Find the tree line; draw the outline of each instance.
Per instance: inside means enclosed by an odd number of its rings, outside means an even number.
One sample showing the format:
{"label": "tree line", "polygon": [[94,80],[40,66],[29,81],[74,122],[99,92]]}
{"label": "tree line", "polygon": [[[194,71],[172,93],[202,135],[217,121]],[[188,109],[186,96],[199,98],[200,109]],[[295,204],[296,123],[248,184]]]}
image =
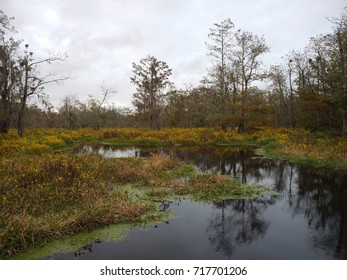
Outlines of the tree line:
{"label": "tree line", "polygon": [[29,97],[37,95],[46,105],[50,105],[44,93],[44,86],[49,83],[58,83],[69,77],[40,74],[41,65],[64,60],[65,56],[58,53],[43,59],[36,59],[27,44],[21,52],[21,42],[8,37],[15,30],[11,23],[12,19],[0,11],[0,87],[1,91],[0,104],[0,133],[7,133],[10,127],[16,127],[20,136],[24,134],[24,127],[61,127],[72,129],[83,127],[149,127],[153,129],[159,129],[163,127],[220,127],[223,131],[234,130],[240,133],[260,126],[279,127],[300,127],[316,131],[328,131],[347,135],[347,10],[346,7],[341,16],[330,20],[333,28],[331,33],[319,35],[311,39],[303,51],[292,51],[283,57],[280,63],[266,68],[263,64],[263,56],[270,51],[264,37],[236,28],[230,18],[214,24],[210,29],[206,46],[211,61],[206,75],[196,87],[188,86],[184,89],[178,89],[170,79],[173,71],[166,62],[149,55],[132,65],[133,76],[129,78],[135,89],[132,98],[134,109],[122,108],[108,104],[109,95],[116,91],[100,86],[102,96],[100,100],[90,95],[86,101],[82,101],[73,96],[65,96],[62,100],[62,104],[58,109],[48,106],[43,109],[28,103]]}

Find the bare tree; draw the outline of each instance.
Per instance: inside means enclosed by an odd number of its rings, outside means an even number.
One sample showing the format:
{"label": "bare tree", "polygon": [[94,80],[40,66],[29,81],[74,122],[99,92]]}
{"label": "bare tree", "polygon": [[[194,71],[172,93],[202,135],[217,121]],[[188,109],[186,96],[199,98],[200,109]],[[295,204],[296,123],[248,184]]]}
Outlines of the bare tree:
{"label": "bare tree", "polygon": [[89,109],[91,110],[92,116],[93,128],[97,131],[100,127],[100,118],[102,115],[102,106],[106,104],[108,102],[108,98],[113,94],[117,93],[117,91],[106,87],[102,84],[100,87],[102,94],[102,99],[98,100],[92,96],[89,96],[88,105]]}
{"label": "bare tree", "polygon": [[3,37],[5,35],[6,31],[15,32],[15,28],[14,27],[11,23],[11,21],[15,18],[13,17],[8,17],[1,9],[0,12],[0,26],[1,24],[0,32],[0,36]]}
{"label": "bare tree", "polygon": [[292,68],[292,64],[293,60],[291,58],[288,63],[288,74],[289,82],[290,94],[291,112],[291,125],[294,129],[295,125],[295,121],[294,106],[294,92],[292,78],[292,72],[293,72]]}
{"label": "bare tree", "polygon": [[290,123],[289,119],[289,115],[288,100],[289,90],[287,82],[287,75],[284,66],[280,65],[272,65],[270,68],[268,77],[271,84],[269,88],[273,102],[276,107],[276,116],[274,121],[277,121],[276,126],[284,126],[288,127]]}
{"label": "bare tree", "polygon": [[33,52],[29,52],[28,49],[29,45],[26,43],[24,56],[20,60],[19,70],[20,72],[20,79],[18,93],[19,106],[18,115],[18,121],[17,125],[18,133],[21,137],[24,135],[25,123],[24,125],[25,111],[27,104],[28,98],[35,95],[39,97],[44,97],[43,91],[45,85],[53,83],[59,84],[61,82],[69,78],[70,77],[57,77],[56,75],[52,74],[41,75],[39,71],[39,66],[46,64],[50,64],[62,61],[67,57],[60,53],[49,55],[49,57],[41,60],[35,60],[33,57]]}
{"label": "bare tree", "polygon": [[69,129],[76,129],[78,126],[78,107],[80,103],[77,99],[77,97],[73,95],[69,95],[71,96],[65,96],[62,101],[62,105],[59,110],[59,112],[62,116],[63,126]]}
{"label": "bare tree", "polygon": [[219,110],[221,127],[225,132],[227,124],[224,122],[229,113],[229,108],[228,103],[230,100],[230,91],[231,89],[229,60],[234,42],[233,31],[234,25],[229,18],[218,24],[214,24],[214,28],[211,28],[208,36],[212,43],[205,43],[209,51],[208,55],[212,57],[214,61],[212,67],[209,71],[209,76],[203,81],[212,85],[215,92],[216,99]]}

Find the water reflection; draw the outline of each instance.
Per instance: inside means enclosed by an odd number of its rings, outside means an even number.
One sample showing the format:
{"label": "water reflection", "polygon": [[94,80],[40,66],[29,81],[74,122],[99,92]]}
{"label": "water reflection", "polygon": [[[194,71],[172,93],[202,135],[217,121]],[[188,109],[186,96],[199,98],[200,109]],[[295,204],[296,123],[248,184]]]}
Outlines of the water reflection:
{"label": "water reflection", "polygon": [[[115,148],[111,146],[102,146],[96,147],[87,146],[80,147],[81,151],[89,153],[95,151],[107,157],[117,157],[132,156],[145,157],[153,153],[157,153],[179,158],[184,161],[197,165],[202,171],[218,173],[237,178],[243,182],[270,185],[282,195],[275,197],[268,197],[252,200],[233,200],[216,202],[212,205],[198,206],[200,210],[194,219],[186,219],[186,221],[200,228],[205,221],[204,229],[193,233],[193,239],[187,246],[193,246],[195,238],[201,240],[205,238],[218,254],[222,254],[226,258],[253,258],[264,259],[268,258],[301,259],[347,259],[347,173],[321,169],[309,168],[295,165],[282,161],[268,159],[256,156],[253,150],[240,148],[187,148],[177,147],[143,148],[133,147]],[[183,237],[166,233],[167,242],[175,243],[190,239],[191,232],[185,232]],[[201,258],[211,259],[218,257],[206,249],[205,255]],[[170,223],[171,231],[175,233],[174,226],[179,227],[176,223]],[[173,254],[169,249],[166,258],[170,259]],[[159,241],[148,237],[148,242],[154,243]],[[180,255],[174,254],[180,258],[189,258]],[[206,246],[202,240],[199,246]],[[199,258],[190,253],[191,258]],[[167,208],[174,207],[168,203]]]}
{"label": "water reflection", "polygon": [[306,218],[308,225],[312,231],[309,242],[313,248],[322,250],[327,254],[333,254],[334,257],[340,259],[347,259],[347,205],[346,201],[347,195],[347,177],[345,173],[340,172],[330,173],[325,170],[309,169],[300,167],[298,174],[298,191],[291,209],[294,215],[302,215]]}
{"label": "water reflection", "polygon": [[235,252],[236,248],[244,245],[248,245],[254,242],[259,238],[264,236],[271,222],[264,219],[263,214],[264,210],[271,204],[275,202],[273,198],[269,199],[243,200],[228,200],[215,203],[216,210],[211,215],[209,221],[209,225],[206,232],[210,241],[215,247],[217,252],[221,252],[230,258]]}

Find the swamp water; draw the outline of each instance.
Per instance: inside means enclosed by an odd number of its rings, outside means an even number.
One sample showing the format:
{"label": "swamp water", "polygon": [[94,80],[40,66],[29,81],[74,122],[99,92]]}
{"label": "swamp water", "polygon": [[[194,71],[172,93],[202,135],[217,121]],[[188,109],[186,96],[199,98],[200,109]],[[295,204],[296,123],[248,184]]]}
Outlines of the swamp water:
{"label": "swamp water", "polygon": [[179,147],[149,148],[98,146],[81,146],[76,152],[90,153],[95,151],[107,157],[149,156],[152,152],[179,158],[188,163],[194,164],[205,172],[215,172],[237,178],[243,182],[273,186],[278,195],[271,195],[256,199],[243,200],[239,199],[221,201],[213,203],[199,203],[186,200],[178,200],[167,202],[162,206],[172,211],[173,217],[161,223],[122,229],[124,234],[121,240],[107,237],[107,231],[113,232],[114,226],[90,233],[94,239],[79,249],[51,254],[44,259],[174,259],[347,259],[347,173],[343,171],[335,171],[294,165],[287,162],[259,157],[251,149],[233,148],[187,148]]}

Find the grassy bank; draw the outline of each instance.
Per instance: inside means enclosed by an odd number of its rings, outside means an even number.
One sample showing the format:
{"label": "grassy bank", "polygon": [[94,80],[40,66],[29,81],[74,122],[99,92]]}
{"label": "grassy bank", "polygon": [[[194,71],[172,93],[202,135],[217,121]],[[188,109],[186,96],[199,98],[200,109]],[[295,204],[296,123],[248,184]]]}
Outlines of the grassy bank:
{"label": "grassy bank", "polygon": [[0,249],[1,257],[10,256],[31,246],[38,245],[78,232],[88,231],[94,228],[109,224],[134,222],[156,207],[156,201],[182,195],[188,196],[193,199],[208,201],[218,199],[236,197],[251,197],[259,195],[264,189],[256,186],[244,185],[235,180],[216,175],[199,174],[193,167],[167,157],[155,156],[145,159],[134,158],[120,159],[106,159],[96,155],[73,155],[66,153],[58,154],[26,155],[10,158],[1,158],[0,165],[2,184],[0,190]]}
{"label": "grassy bank", "polygon": [[293,130],[285,129],[263,129],[253,135],[261,148],[258,152],[266,157],[287,160],[293,163],[309,166],[324,168],[330,168],[334,169],[347,170],[347,138],[343,137],[333,137],[326,134],[318,133],[311,133],[308,131],[297,129]]}
{"label": "grassy bank", "polygon": [[227,146],[241,146],[254,145],[263,147],[262,153],[270,157],[286,159],[296,163],[339,169],[347,169],[347,139],[343,137],[333,137],[329,135],[318,133],[311,133],[307,131],[299,129],[277,129],[261,128],[255,131],[242,134],[239,134],[234,131],[223,132],[219,130],[206,128],[183,129],[179,128],[156,130],[127,128],[119,129],[105,129],[95,130],[86,128],[77,130],[53,129],[43,130],[45,129],[28,130],[26,136],[22,138],[18,137],[15,130],[11,130],[9,134],[5,135],[0,135],[0,156],[11,155],[23,153],[28,154],[34,154],[49,153],[54,151],[67,149],[72,146],[80,142],[93,142],[117,145],[135,145],[144,146],[167,145],[200,146],[204,145]]}
{"label": "grassy bank", "polygon": [[99,142],[116,145],[137,145],[141,146],[168,145],[182,145],[186,146],[201,145],[243,145],[256,144],[256,140],[249,134],[240,134],[230,131],[225,133],[219,130],[203,128],[185,129],[178,128],[157,130],[124,128],[125,129],[105,129],[95,130],[87,128],[76,130],[54,129],[42,129],[28,130],[24,138],[19,138],[15,130],[11,130],[9,134],[3,135],[0,134],[0,155],[12,153],[29,153],[34,154],[41,153],[45,153],[56,150],[62,150],[71,146],[79,142]]}
{"label": "grassy bank", "polygon": [[[67,149],[81,142],[104,142],[116,144],[149,145],[218,145],[222,146],[241,145],[258,145],[266,156],[285,159],[298,163],[341,169],[347,169],[347,139],[338,137],[333,138],[323,134],[313,134],[303,130],[275,129],[260,129],[254,132],[242,135],[230,131],[226,133],[212,129],[166,129],[158,131],[143,129],[101,129],[97,131],[90,129],[84,129],[73,131],[58,129],[40,130],[29,130],[25,137],[19,138],[13,130],[8,135],[0,135],[0,176],[2,180],[0,187],[0,258],[12,255],[29,247],[42,244],[78,232],[84,232],[104,225],[133,222],[143,218],[145,213],[155,213],[156,201],[170,199],[174,196],[184,196],[194,200],[210,201],[228,198],[249,198],[258,196],[268,190],[255,186],[242,184],[230,178],[214,174],[201,174],[191,166],[165,157],[155,156],[145,159],[133,158],[121,159],[103,158],[97,155],[78,155],[67,152],[59,153],[53,152]],[[146,218],[156,218],[152,214]]]}

